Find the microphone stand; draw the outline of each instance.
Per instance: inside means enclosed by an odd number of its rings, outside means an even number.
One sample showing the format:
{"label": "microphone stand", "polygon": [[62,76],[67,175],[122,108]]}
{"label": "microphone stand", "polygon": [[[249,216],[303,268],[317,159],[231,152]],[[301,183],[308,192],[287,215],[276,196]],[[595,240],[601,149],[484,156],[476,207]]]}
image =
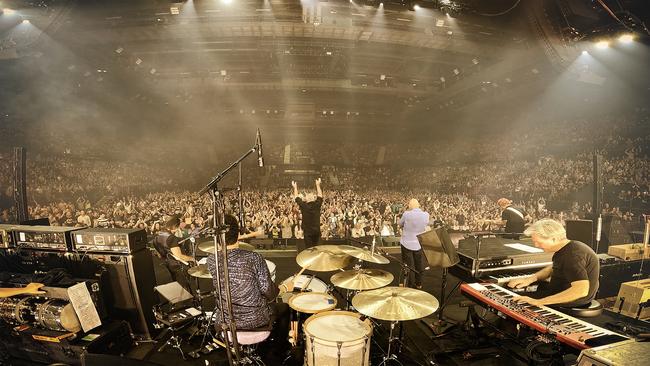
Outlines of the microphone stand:
{"label": "microphone stand", "polygon": [[242,167],[241,162],[238,166],[238,184],[237,189],[239,209],[240,234],[244,234],[246,232],[245,221],[245,215],[243,202],[242,191]]}
{"label": "microphone stand", "polygon": [[[258,151],[259,147],[256,143],[253,147],[219,174],[212,178],[210,182],[203,188],[199,192],[199,196],[209,192],[211,199],[213,215],[213,235],[215,258],[215,262],[217,269],[215,274],[217,295],[217,305],[221,314],[221,320],[219,326],[222,336],[226,344],[228,344],[228,332],[229,330],[232,343],[232,351],[230,346],[225,346],[229,364],[232,366],[239,365],[241,361],[239,346],[237,339],[236,326],[233,315],[232,300],[230,289],[230,285],[225,234],[226,228],[224,224],[225,210],[223,197],[221,192],[218,187],[218,183],[233,169],[254,152]],[[223,269],[223,273],[224,279],[222,288],[221,277],[219,269],[220,262]],[[226,301],[225,309],[223,304],[222,289]],[[230,321],[226,322],[226,317]]]}

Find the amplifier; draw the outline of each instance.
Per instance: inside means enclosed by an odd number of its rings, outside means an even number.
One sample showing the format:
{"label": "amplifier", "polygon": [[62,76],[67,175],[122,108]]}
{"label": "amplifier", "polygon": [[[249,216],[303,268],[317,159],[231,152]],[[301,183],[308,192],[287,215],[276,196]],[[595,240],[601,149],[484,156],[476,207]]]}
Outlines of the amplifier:
{"label": "amplifier", "polygon": [[153,307],[156,302],[153,288],[156,282],[151,252],[147,250],[141,250],[129,255],[117,254],[88,253],[85,257],[89,260],[102,266],[105,270],[105,282],[102,287],[109,318],[128,321],[134,333],[146,340],[152,339],[155,319],[153,312]]}
{"label": "amplifier", "polygon": [[633,340],[628,340],[613,344],[582,350],[577,360],[577,366],[613,366],[617,365],[634,366],[643,366],[648,364],[647,356],[650,351],[650,343],[646,342],[637,342]]}
{"label": "amplifier", "polygon": [[643,279],[645,280],[640,280],[621,283],[620,289],[617,296],[616,302],[614,306],[614,310],[624,315],[635,318],[646,320],[650,318],[650,306],[648,306],[650,302],[650,279]]}
{"label": "amplifier", "polygon": [[71,233],[82,228],[51,226],[21,226],[14,231],[14,236],[16,243],[16,247],[23,248],[63,252],[72,250],[72,242]]}
{"label": "amplifier", "polygon": [[145,248],[147,243],[147,236],[145,230],[141,229],[98,228],[87,228],[75,232],[73,236],[73,242],[74,250],[79,252],[98,253],[118,253],[129,254]]}
{"label": "amplifier", "polygon": [[476,265],[479,273],[474,273],[474,277],[488,272],[497,271],[507,268],[511,270],[516,270],[543,267],[552,264],[552,257],[553,253],[547,253],[535,247],[530,239],[526,238],[518,239],[510,239],[495,237],[485,237],[481,239],[480,253],[476,256],[477,240],[474,238],[469,238],[461,239],[458,246],[459,266],[464,268],[473,272]]}
{"label": "amplifier", "polygon": [[614,257],[610,257],[604,254],[598,254],[600,261],[599,286],[596,298],[599,299],[616,296],[622,284],[620,283],[650,278],[650,265],[643,265],[643,260],[624,261]]}
{"label": "amplifier", "polygon": [[13,231],[19,226],[15,225],[0,224],[0,249],[6,249],[15,247],[15,242],[13,236]]}

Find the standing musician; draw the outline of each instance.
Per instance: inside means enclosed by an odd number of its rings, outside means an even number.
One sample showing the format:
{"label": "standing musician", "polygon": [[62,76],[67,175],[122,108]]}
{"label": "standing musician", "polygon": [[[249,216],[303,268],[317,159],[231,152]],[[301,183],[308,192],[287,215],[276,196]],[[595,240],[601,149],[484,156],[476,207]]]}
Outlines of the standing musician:
{"label": "standing musician", "polygon": [[163,230],[158,233],[154,239],[154,247],[159,255],[165,262],[165,264],[171,275],[173,281],[177,281],[186,289],[190,289],[189,281],[187,277],[186,267],[189,263],[194,261],[194,258],[183,253],[179,245],[179,238],[173,234],[178,230],[180,224],[180,220],[178,216],[173,216],[165,222]]}
{"label": "standing musician", "polygon": [[[234,321],[237,330],[271,330],[271,335],[267,343],[273,343],[275,351],[282,355],[288,350],[290,344],[287,340],[289,332],[289,310],[287,304],[274,302],[279,294],[292,290],[294,285],[292,281],[285,282],[278,287],[273,282],[266,263],[262,256],[255,252],[238,248],[237,243],[239,232],[239,225],[237,219],[231,215],[225,215],[224,222],[228,227],[225,237],[228,253],[229,284],[230,288]],[[220,287],[217,282],[217,268],[222,266],[221,262],[217,267],[214,253],[207,258],[207,265],[212,277],[215,288],[221,288],[222,306],[226,306],[224,275],[223,269],[219,269]],[[220,322],[222,312],[218,311]],[[230,318],[225,320],[230,323]]]}
{"label": "standing musician", "polygon": [[407,286],[420,289],[422,286],[422,272],[424,268],[422,257],[422,249],[417,236],[425,232],[430,218],[428,213],[421,210],[420,205],[417,199],[413,198],[408,203],[408,209],[401,217],[399,221],[399,226],[402,227],[402,234],[400,239],[402,259],[406,265],[418,272],[408,270],[408,277]]}
{"label": "standing musician", "polygon": [[504,236],[504,238],[519,239],[520,233],[524,232],[526,223],[530,221],[530,217],[523,208],[514,206],[512,201],[506,198],[500,198],[497,203],[501,210],[501,220],[492,220],[491,222],[500,226],[504,226],[504,233],[512,233],[514,234]]}
{"label": "standing musician", "polygon": [[575,307],[588,306],[594,298],[599,286],[599,261],[597,256],[591,248],[582,242],[567,239],[565,230],[561,223],[551,219],[544,219],[536,222],[526,229],[525,235],[531,235],[535,246],[545,251],[554,253],[552,258],[553,264],[528,277],[512,280],[507,285],[512,288],[524,288],[535,282],[540,282],[539,290],[514,299],[517,301],[526,302],[535,305],[550,305],[557,304],[564,307]]}
{"label": "standing musician", "polygon": [[319,178],[315,180],[316,192],[316,196],[311,192],[306,194],[304,200],[299,196],[297,183],[294,181],[291,182],[293,190],[293,196],[300,209],[302,217],[302,224],[305,248],[307,248],[318,245],[321,237],[320,218],[321,212],[321,208],[323,201],[323,193],[321,189],[321,179]]}

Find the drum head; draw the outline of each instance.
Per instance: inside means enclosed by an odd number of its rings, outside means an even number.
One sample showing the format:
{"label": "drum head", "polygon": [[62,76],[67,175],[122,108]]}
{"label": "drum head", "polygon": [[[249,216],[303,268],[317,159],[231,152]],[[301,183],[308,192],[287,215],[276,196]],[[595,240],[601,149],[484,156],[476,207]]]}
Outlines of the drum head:
{"label": "drum head", "polygon": [[350,342],[363,339],[371,335],[372,329],[368,321],[363,321],[360,319],[361,315],[355,313],[344,311],[328,311],[311,316],[304,324],[304,330],[306,335],[322,340],[333,342]]}
{"label": "drum head", "polygon": [[337,303],[336,299],[332,296],[326,293],[314,292],[298,293],[290,298],[288,303],[291,308],[297,311],[305,313],[317,313],[334,309]]}
{"label": "drum head", "polygon": [[78,318],[72,304],[67,304],[62,308],[60,315],[60,323],[62,327],[70,332],[76,333],[81,330],[81,326]]}
{"label": "drum head", "polygon": [[290,280],[294,281],[294,287],[304,290],[309,290],[313,292],[319,292],[323,293],[327,291],[327,284],[323,281],[315,276],[309,275],[300,275],[295,281],[293,275],[282,282],[285,282]]}

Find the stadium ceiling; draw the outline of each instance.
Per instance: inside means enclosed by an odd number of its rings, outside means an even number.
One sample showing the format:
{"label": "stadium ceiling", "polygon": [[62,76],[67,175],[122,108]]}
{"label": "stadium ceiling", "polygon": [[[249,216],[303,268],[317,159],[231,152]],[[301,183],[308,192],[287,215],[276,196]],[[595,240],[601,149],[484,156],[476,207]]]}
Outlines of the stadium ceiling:
{"label": "stadium ceiling", "polygon": [[[270,101],[277,97],[277,92],[318,95],[327,94],[330,106],[349,101],[350,96],[378,95],[385,99],[393,98],[405,106],[414,99],[427,101],[427,105],[436,105],[456,94],[460,95],[482,83],[506,84],[513,71],[522,70],[526,73],[540,69],[547,60],[536,46],[536,40],[525,17],[482,17],[467,11],[449,15],[424,0],[415,8],[401,3],[379,2],[293,0],[247,1],[200,0],[179,2],[126,0],[106,1],[3,1],[4,6],[13,6],[42,33],[29,45],[55,44],[84,61],[85,67],[108,72],[105,79],[118,72],[127,72],[129,79],[163,88],[181,88],[185,90],[256,90],[258,99],[265,90]],[[66,68],[82,69],[71,62]]]}

